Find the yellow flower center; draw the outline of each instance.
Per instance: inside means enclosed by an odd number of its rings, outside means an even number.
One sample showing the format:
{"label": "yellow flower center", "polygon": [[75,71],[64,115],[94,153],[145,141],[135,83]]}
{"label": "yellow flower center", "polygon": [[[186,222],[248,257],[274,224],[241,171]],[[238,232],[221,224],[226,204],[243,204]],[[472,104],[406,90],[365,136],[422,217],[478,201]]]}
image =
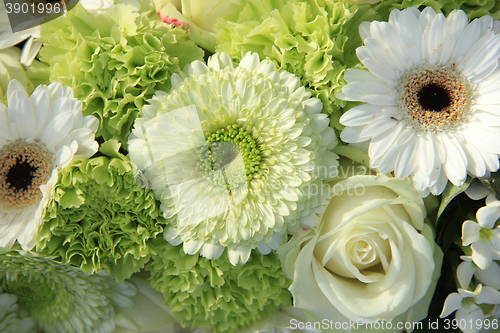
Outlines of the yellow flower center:
{"label": "yellow flower center", "polygon": [[411,126],[418,130],[436,132],[453,130],[460,127],[471,114],[471,110],[473,91],[473,87],[469,80],[459,73],[454,70],[452,66],[443,67],[424,65],[412,70],[405,74],[398,84],[399,88],[397,99],[398,105],[403,112],[403,116]]}
{"label": "yellow flower center", "polygon": [[18,140],[4,146],[0,151],[0,209],[5,210],[20,210],[37,203],[43,197],[39,187],[48,181],[54,166],[54,156],[46,149],[44,145],[36,141],[31,142],[27,142],[23,140]]}

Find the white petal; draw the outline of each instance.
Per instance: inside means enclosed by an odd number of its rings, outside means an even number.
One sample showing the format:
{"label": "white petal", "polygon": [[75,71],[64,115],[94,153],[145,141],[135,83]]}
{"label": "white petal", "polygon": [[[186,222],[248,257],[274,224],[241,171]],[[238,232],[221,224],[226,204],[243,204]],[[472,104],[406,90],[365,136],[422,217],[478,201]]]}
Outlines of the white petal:
{"label": "white petal", "polygon": [[418,155],[418,164],[420,169],[425,175],[429,175],[434,167],[434,161],[436,157],[435,155],[433,141],[429,134],[425,133],[425,134],[421,136],[417,139],[418,141],[418,151],[416,152]]}
{"label": "white petal", "polygon": [[46,146],[50,151],[51,149],[55,150],[60,149],[58,145],[66,136],[71,131],[73,124],[74,118],[74,114],[70,112],[65,112],[60,114],[59,114],[49,122],[42,135],[41,140]]}
{"label": "white petal", "polygon": [[420,49],[421,49],[421,43],[423,31],[422,26],[419,21],[415,14],[408,10],[403,10],[399,18],[399,29],[400,33],[403,37],[402,38],[406,44],[412,59],[412,63],[408,65],[413,65],[420,64],[422,60]]}
{"label": "white petal", "polygon": [[500,304],[500,291],[488,286],[483,286],[482,291],[480,294],[475,297],[476,303],[479,304]]}
{"label": "white petal", "polygon": [[405,178],[412,174],[417,164],[417,157],[415,153],[415,150],[417,146],[417,141],[415,137],[411,138],[402,150],[397,160],[396,165],[395,173],[396,177],[401,178]]}
{"label": "white petal", "polygon": [[357,126],[355,127],[346,127],[342,130],[341,135],[342,142],[343,141],[349,143],[357,143],[366,141],[370,139],[369,137],[365,137],[361,136],[361,132],[363,131],[364,127],[365,126]]}
{"label": "white petal", "polygon": [[16,102],[15,107],[17,111],[16,114],[16,120],[17,130],[21,139],[26,139],[33,138],[34,136],[36,125],[35,118],[35,113],[30,102],[28,98],[17,95],[19,97]]}
{"label": "white petal", "polygon": [[449,135],[445,135],[441,137],[441,138],[445,146],[446,152],[446,160],[444,164],[444,169],[448,178],[454,185],[459,186],[463,184],[467,175],[466,168],[466,158],[465,154],[457,141],[453,136]]}
{"label": "white petal", "polygon": [[484,322],[484,315],[480,307],[474,304],[466,306],[458,310],[456,314],[456,318],[458,322],[467,323],[461,330],[465,333],[479,333],[481,330],[481,326],[474,324],[477,322]]}
{"label": "white petal", "polygon": [[478,123],[469,123],[467,127],[463,133],[466,138],[480,150],[495,154],[500,154],[500,133],[492,130],[489,126]]}
{"label": "white petal", "polygon": [[490,267],[492,258],[492,248],[490,243],[485,243],[481,241],[477,241],[471,244],[472,251],[472,258],[475,264],[480,268],[484,270]]}
{"label": "white petal", "polygon": [[467,170],[473,175],[477,177],[483,177],[486,172],[486,165],[483,158],[481,154],[476,147],[467,141],[465,141],[462,146],[467,160]]}
{"label": "white petal", "polygon": [[389,104],[379,104],[383,102],[372,103],[373,100],[378,99],[383,101],[388,100],[394,100],[394,97],[390,96],[393,90],[384,85],[370,82],[354,82],[350,83],[343,88],[343,93],[350,99],[356,101],[360,101],[369,102],[376,105],[392,105],[395,103]]}
{"label": "white petal", "polygon": [[236,249],[234,249],[228,248],[228,256],[230,261],[233,266],[235,266],[239,263],[243,264],[247,262],[249,258],[251,251],[252,250],[248,247],[239,245]]}
{"label": "white petal", "polygon": [[500,207],[496,205],[492,205],[488,206],[489,205],[482,207],[477,211],[476,216],[477,219],[479,224],[482,228],[488,228],[492,229],[500,216]]}
{"label": "white petal", "polygon": [[430,34],[428,49],[429,54],[423,54],[424,60],[426,59],[428,63],[432,65],[437,63],[440,59],[442,50],[447,38],[448,32],[448,26],[445,18],[443,14],[438,14],[432,22],[430,29],[426,31]]}
{"label": "white petal", "polygon": [[[374,112],[368,112],[359,107],[356,107],[349,110],[341,116],[339,121],[342,125],[349,126],[356,126],[365,125],[369,123],[378,117],[378,113]],[[366,105],[372,106],[369,104],[363,104]]]}
{"label": "white petal", "polygon": [[392,122],[389,117],[388,121],[390,126],[385,132],[378,134],[371,140],[368,153],[371,159],[376,159],[383,156],[387,151],[392,144],[394,143],[402,129],[402,127],[400,123],[393,121]]}
{"label": "white petal", "polygon": [[472,262],[468,261],[463,261],[457,268],[457,277],[461,287],[464,289],[468,289],[471,280],[473,276],[476,271],[476,267]]}
{"label": "white petal", "polygon": [[491,266],[487,269],[486,270],[482,270],[478,269],[475,273],[475,277],[484,285],[486,285],[496,289],[500,289],[500,267],[497,262],[493,262]]}
{"label": "white petal", "polygon": [[186,254],[190,255],[194,255],[199,251],[203,244],[203,242],[193,239],[188,239],[190,240],[185,240],[183,243],[183,249]]}
{"label": "white petal", "polygon": [[478,223],[468,220],[463,223],[462,228],[462,244],[465,246],[469,245],[474,242],[477,242],[479,239],[479,232],[481,228]]}
{"label": "white petal", "polygon": [[217,259],[221,256],[224,251],[225,247],[219,244],[207,243],[205,243],[201,249],[200,254],[208,259],[212,260],[213,259]]}
{"label": "white petal", "polygon": [[465,192],[472,200],[480,200],[484,198],[489,195],[491,191],[480,183],[478,182],[472,182],[471,184]]}
{"label": "white petal", "polygon": [[[451,62],[457,62],[463,59],[464,56],[471,50],[474,45],[479,39],[481,31],[481,23],[477,20],[472,21],[465,29],[456,45],[455,49],[450,59]],[[457,68],[462,71],[463,65],[457,63]]]}

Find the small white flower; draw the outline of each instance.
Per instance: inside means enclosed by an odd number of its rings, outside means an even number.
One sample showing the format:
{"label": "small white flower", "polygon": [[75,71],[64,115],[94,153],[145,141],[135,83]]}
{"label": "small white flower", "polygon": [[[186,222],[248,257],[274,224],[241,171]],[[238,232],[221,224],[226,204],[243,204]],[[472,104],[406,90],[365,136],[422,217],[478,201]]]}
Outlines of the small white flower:
{"label": "small white flower", "polygon": [[480,269],[477,265],[472,262],[472,257],[465,256],[461,256],[461,259],[464,260],[457,268],[457,277],[460,284],[462,288],[467,289],[474,275],[483,285],[491,287],[495,289],[500,289],[500,267],[497,262],[493,262],[490,267],[485,270]]}
{"label": "small white flower", "polygon": [[494,194],[490,194],[487,198],[486,202],[486,206],[480,208],[476,213],[477,223],[469,220],[464,222],[462,226],[462,242],[464,246],[470,245],[472,250],[472,260],[478,267],[484,270],[490,267],[492,260],[500,260],[500,228],[498,227],[494,228],[496,222],[500,216],[500,202],[495,198]]}
{"label": "small white flower", "polygon": [[478,304],[491,304],[496,305],[500,304],[500,292],[497,290],[490,287],[483,287],[480,283],[473,292],[471,291],[459,288],[457,292],[452,293],[446,298],[440,318],[445,318],[456,310],[456,318],[460,323],[463,319],[468,324],[464,327],[460,327],[461,330],[466,333],[480,333],[481,327],[476,325],[476,320],[484,321],[485,316]]}
{"label": "small white flower", "polygon": [[0,102],[0,246],[10,248],[17,241],[25,251],[34,247],[34,238],[41,222],[43,210],[48,202],[54,185],[57,181],[59,170],[70,162],[76,153],[89,157],[97,151],[98,144],[94,139],[99,120],[92,116],[83,117],[81,101],[73,97],[73,90],[58,83],[53,83],[48,86],[39,85],[30,97],[23,86],[16,80],[12,80],[7,87],[7,107]]}
{"label": "small white flower", "polygon": [[438,14],[429,6],[421,12],[413,6],[402,11],[392,10],[388,22],[366,22],[360,25],[360,34],[365,45],[357,49],[357,56],[368,70],[354,69],[344,75],[348,83],[343,89],[342,99],[367,103],[348,110],[339,121],[346,126],[341,135],[343,141],[351,143],[369,141],[369,152],[371,166],[385,173],[394,171],[396,177],[405,178],[411,176],[416,188],[425,196],[431,192],[436,195],[442,193],[448,181],[458,186],[463,184],[469,174],[479,178],[499,169],[500,139],[500,100],[497,87],[500,83],[500,68],[496,66],[500,53],[499,21],[494,22],[492,16],[484,16],[469,23],[465,12],[456,10],[448,15]]}

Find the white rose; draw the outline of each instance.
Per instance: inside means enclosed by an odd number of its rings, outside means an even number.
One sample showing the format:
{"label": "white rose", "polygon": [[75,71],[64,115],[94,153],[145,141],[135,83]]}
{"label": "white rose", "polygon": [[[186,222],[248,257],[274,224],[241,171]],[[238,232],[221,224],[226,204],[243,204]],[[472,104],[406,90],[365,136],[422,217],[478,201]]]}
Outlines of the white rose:
{"label": "white rose", "polygon": [[[332,198],[326,209],[321,222],[314,232],[298,232],[290,242],[279,249],[285,273],[293,282],[289,289],[293,296],[295,306],[327,319],[342,322],[350,320],[372,322],[379,320],[392,321],[417,321],[426,317],[428,308],[440,271],[442,252],[434,243],[432,231],[424,222],[426,211],[422,200],[409,181],[380,175],[355,175],[345,180],[330,183]],[[410,308],[421,300],[417,307]]]}

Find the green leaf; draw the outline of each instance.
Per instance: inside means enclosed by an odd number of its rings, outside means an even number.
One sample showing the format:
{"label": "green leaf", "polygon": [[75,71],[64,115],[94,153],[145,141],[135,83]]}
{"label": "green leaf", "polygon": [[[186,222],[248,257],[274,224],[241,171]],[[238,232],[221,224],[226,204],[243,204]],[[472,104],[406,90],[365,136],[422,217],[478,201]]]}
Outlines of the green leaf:
{"label": "green leaf", "polygon": [[442,195],[442,199],[437,215],[437,220],[439,220],[439,218],[445,209],[448,204],[458,195],[463,192],[469,187],[471,182],[473,178],[469,177],[468,177],[465,183],[462,185],[458,187],[454,185],[450,182],[447,186]]}

